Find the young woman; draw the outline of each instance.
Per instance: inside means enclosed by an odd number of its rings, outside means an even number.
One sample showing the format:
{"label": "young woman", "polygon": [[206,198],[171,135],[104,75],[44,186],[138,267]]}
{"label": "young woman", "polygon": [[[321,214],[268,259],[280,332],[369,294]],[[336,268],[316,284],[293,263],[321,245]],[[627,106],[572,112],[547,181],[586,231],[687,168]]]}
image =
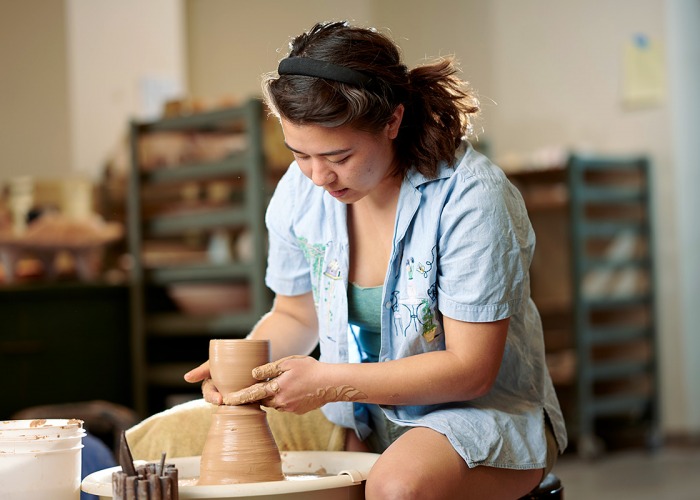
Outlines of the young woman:
{"label": "young woman", "polygon": [[[371,498],[520,498],[537,485],[566,445],[565,427],[545,362],[541,321],[530,296],[528,272],[535,240],[521,196],[500,170],[464,140],[479,104],[471,90],[455,76],[456,70],[449,58],[409,70],[401,62],[398,47],[383,33],[342,23],[324,23],[293,39],[289,55],[279,63],[278,73],[264,78],[265,101],[281,121],[286,145],[296,158],[277,187],[266,216],[270,245],[266,283],[277,295],[272,309],[256,326],[249,337],[270,339],[275,362],[256,369],[257,385],[234,394],[220,395],[210,382],[207,362],[185,376],[190,382],[203,381],[204,399],[217,404],[237,404],[255,401],[286,412],[302,413],[321,407],[328,420],[350,429],[347,449],[368,449],[381,454],[366,483],[366,497]],[[320,360],[307,356],[319,342]]]}

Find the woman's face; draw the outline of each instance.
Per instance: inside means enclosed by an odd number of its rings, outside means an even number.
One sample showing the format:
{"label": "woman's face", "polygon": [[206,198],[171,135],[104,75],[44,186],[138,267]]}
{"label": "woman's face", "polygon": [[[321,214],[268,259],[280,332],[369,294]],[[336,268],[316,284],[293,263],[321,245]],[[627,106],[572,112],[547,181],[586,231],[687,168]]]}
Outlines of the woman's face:
{"label": "woman's face", "polygon": [[393,175],[395,158],[393,141],[396,137],[403,113],[403,107],[399,106],[388,124],[380,131],[376,133],[365,132],[349,126],[325,127],[318,125],[296,125],[284,119],[281,120],[286,145],[292,152],[302,172],[318,186],[323,188],[333,197],[346,204],[353,203],[373,193],[380,194],[383,186],[400,184],[401,179]]}

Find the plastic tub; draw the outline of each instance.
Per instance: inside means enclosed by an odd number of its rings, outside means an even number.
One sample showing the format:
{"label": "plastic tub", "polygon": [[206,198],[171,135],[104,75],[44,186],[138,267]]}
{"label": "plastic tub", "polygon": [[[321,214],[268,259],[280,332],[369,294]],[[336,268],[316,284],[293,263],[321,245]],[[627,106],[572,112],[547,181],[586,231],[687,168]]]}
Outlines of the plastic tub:
{"label": "plastic tub", "polygon": [[[195,484],[199,475],[200,457],[191,457],[168,459],[167,463],[172,463],[177,467],[180,480],[179,499],[239,499],[262,500],[266,499],[281,500],[331,500],[335,499],[354,500],[364,499],[364,483],[371,468],[378,458],[378,453],[303,451],[303,452],[281,452],[283,472],[289,476],[287,480],[280,481],[210,486],[199,486]],[[102,499],[112,499],[111,472],[121,470],[119,466],[90,474],[82,481],[82,490],[87,493],[97,495]]]}
{"label": "plastic tub", "polygon": [[0,421],[0,441],[7,440],[15,440],[29,438],[50,438],[73,437],[84,435],[83,424],[83,420],[73,419],[33,419],[31,420],[12,420]]}
{"label": "plastic tub", "polygon": [[0,451],[0,500],[78,500],[80,496],[81,456],[82,444],[68,449],[45,451],[8,453]]}
{"label": "plastic tub", "polygon": [[82,438],[86,434],[83,428],[83,421],[75,419],[0,420],[0,500],[78,500],[80,496],[81,461]]}
{"label": "plastic tub", "polygon": [[74,437],[56,438],[45,438],[41,437],[35,438],[28,438],[17,440],[0,440],[0,454],[17,453],[29,453],[49,451],[66,450],[74,448],[81,445],[85,433]]}

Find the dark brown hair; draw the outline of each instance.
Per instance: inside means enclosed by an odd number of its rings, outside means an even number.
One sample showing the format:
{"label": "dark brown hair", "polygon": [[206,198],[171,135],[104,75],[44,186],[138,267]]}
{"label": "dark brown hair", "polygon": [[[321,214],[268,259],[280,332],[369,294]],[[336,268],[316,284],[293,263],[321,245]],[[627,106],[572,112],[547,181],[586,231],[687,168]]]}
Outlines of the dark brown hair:
{"label": "dark brown hair", "polygon": [[456,76],[457,70],[452,58],[445,58],[410,70],[402,63],[399,48],[389,37],[369,28],[355,27],[343,22],[317,24],[291,41],[289,57],[308,57],[356,70],[373,77],[369,85],[361,87],[315,77],[270,73],[263,78],[263,93],[265,101],[273,114],[298,125],[313,124],[331,127],[346,125],[369,131],[378,131],[386,125],[399,103],[405,107],[401,128],[395,142],[399,173],[404,174],[412,166],[427,177],[435,177],[439,161],[452,162],[456,148],[462,139],[470,130],[470,118],[479,112],[478,99],[468,86]]}

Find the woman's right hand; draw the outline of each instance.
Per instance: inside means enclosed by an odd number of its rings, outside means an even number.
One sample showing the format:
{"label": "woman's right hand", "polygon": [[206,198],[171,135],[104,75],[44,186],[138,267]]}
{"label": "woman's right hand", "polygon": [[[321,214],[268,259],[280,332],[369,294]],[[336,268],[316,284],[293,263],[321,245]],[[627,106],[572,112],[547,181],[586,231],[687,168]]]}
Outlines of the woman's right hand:
{"label": "woman's right hand", "polygon": [[184,375],[184,379],[188,382],[193,383],[202,382],[202,393],[205,400],[211,404],[220,405],[223,403],[223,398],[214,385],[210,374],[209,361],[206,361],[198,367],[191,370]]}

